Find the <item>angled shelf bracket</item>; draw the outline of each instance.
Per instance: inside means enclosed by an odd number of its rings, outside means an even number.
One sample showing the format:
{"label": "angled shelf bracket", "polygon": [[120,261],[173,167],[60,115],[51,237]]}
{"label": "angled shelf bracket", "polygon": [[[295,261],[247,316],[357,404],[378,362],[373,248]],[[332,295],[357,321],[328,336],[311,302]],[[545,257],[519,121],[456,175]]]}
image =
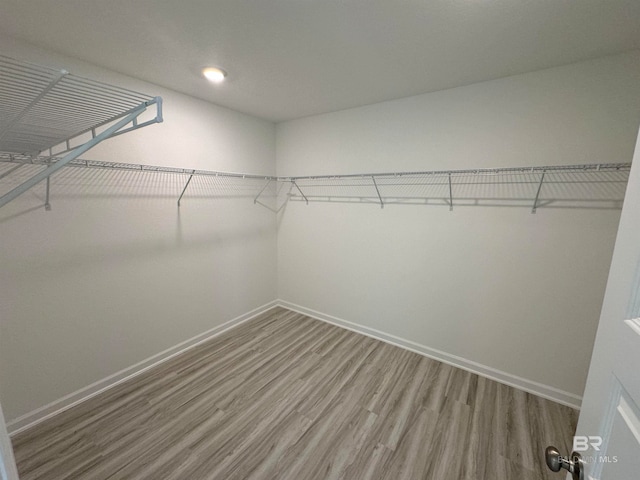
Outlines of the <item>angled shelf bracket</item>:
{"label": "angled shelf bracket", "polygon": [[375,176],[371,176],[373,184],[375,188],[381,208],[384,208],[384,203],[382,198],[380,192],[379,188],[375,179]]}
{"label": "angled shelf bracket", "polygon": [[184,195],[195,173],[195,170],[193,170],[186,183],[178,199],[177,203],[178,207],[180,207],[182,198]]}
{"label": "angled shelf bracket", "polygon": [[296,188],[305,201],[308,206],[309,201],[308,200],[308,199],[302,191],[298,185],[295,179],[291,179],[291,182]]}
{"label": "angled shelf bracket", "polygon": [[259,203],[258,199],[266,189],[271,183],[272,181],[272,179],[268,179],[267,181],[256,197],[254,199],[254,204],[255,204]]}
{"label": "angled shelf bracket", "polygon": [[543,170],[540,180],[536,194],[533,205],[531,213],[534,214],[537,212],[538,202],[542,188],[546,172],[544,171]]}

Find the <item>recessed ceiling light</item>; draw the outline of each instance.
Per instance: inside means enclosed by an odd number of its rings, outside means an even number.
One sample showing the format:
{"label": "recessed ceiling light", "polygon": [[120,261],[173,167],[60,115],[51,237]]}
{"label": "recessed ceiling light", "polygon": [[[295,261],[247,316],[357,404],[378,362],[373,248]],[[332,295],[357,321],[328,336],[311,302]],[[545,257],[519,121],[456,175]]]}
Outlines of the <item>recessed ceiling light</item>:
{"label": "recessed ceiling light", "polygon": [[219,68],[213,67],[207,67],[202,70],[203,75],[212,83],[220,83],[224,80],[227,75],[225,71]]}

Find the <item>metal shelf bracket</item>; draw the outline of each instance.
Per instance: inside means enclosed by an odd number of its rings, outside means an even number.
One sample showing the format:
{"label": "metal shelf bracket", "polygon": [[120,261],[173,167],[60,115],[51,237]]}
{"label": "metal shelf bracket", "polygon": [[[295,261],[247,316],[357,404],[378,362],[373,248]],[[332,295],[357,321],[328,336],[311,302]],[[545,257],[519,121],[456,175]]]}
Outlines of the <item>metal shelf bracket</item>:
{"label": "metal shelf bracket", "polygon": [[46,212],[51,210],[50,199],[50,177],[46,177],[46,191],[45,208]]}
{"label": "metal shelf bracket", "polygon": [[179,197],[177,202],[177,206],[180,207],[181,203],[181,200],[187,189],[195,173],[195,170],[193,170],[186,183]]}
{"label": "metal shelf bracket", "polygon": [[305,201],[308,206],[309,201],[308,200],[308,199],[297,184],[295,180],[293,179],[291,179],[292,184],[294,185],[301,195]]}
{"label": "metal shelf bracket", "polygon": [[384,208],[384,204],[381,196],[380,191],[375,179],[375,176],[372,175],[371,177],[379,200],[381,209]]}
{"label": "metal shelf bracket", "polygon": [[537,211],[538,201],[541,190],[544,180],[546,172],[544,171],[543,171],[541,176],[536,195],[534,201],[531,213],[535,215]]}
{"label": "metal shelf bracket", "polygon": [[259,198],[266,189],[270,184],[273,181],[271,180],[273,179],[269,178],[263,187],[258,194],[254,199],[254,204],[257,204]]}

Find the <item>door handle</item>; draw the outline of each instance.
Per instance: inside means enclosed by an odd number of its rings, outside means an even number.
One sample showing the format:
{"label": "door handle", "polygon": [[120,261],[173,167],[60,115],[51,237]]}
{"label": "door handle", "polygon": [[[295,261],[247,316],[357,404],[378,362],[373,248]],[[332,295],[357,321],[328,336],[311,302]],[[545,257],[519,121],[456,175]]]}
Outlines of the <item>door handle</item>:
{"label": "door handle", "polygon": [[577,452],[572,452],[570,457],[563,457],[555,446],[548,446],[545,451],[545,457],[546,463],[549,469],[555,472],[557,472],[563,469],[569,471],[572,475],[573,480],[584,480],[584,464],[581,455]]}

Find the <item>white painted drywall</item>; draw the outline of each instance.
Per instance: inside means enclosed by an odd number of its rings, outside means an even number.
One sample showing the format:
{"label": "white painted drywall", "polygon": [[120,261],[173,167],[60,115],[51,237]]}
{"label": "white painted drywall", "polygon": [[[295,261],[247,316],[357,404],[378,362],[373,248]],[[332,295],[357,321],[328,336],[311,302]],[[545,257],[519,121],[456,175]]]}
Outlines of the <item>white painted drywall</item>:
{"label": "white painted drywall", "polygon": [[[289,202],[278,224],[278,294],[282,300],[397,336],[535,382],[582,396],[620,214],[619,210],[542,209],[532,216],[526,208],[475,207],[457,208],[411,205],[388,205],[382,210],[375,205]],[[631,161],[640,115],[640,52],[634,52],[434,93],[286,122],[277,125],[278,175],[296,175],[568,164]]]}
{"label": "white painted drywall", "polygon": [[[276,299],[276,220],[274,214],[247,198],[213,199],[186,197],[179,211],[175,202],[186,178],[68,169],[53,180],[51,212],[44,212],[42,185],[0,210],[0,367],[1,401],[8,422],[216,326]],[[174,92],[26,45],[0,36],[0,52],[26,60],[66,68],[77,74],[164,97],[166,122],[109,140],[84,156],[92,159],[269,174],[275,173],[275,124],[206,103]],[[213,192],[211,180],[193,179],[189,194]]]}

